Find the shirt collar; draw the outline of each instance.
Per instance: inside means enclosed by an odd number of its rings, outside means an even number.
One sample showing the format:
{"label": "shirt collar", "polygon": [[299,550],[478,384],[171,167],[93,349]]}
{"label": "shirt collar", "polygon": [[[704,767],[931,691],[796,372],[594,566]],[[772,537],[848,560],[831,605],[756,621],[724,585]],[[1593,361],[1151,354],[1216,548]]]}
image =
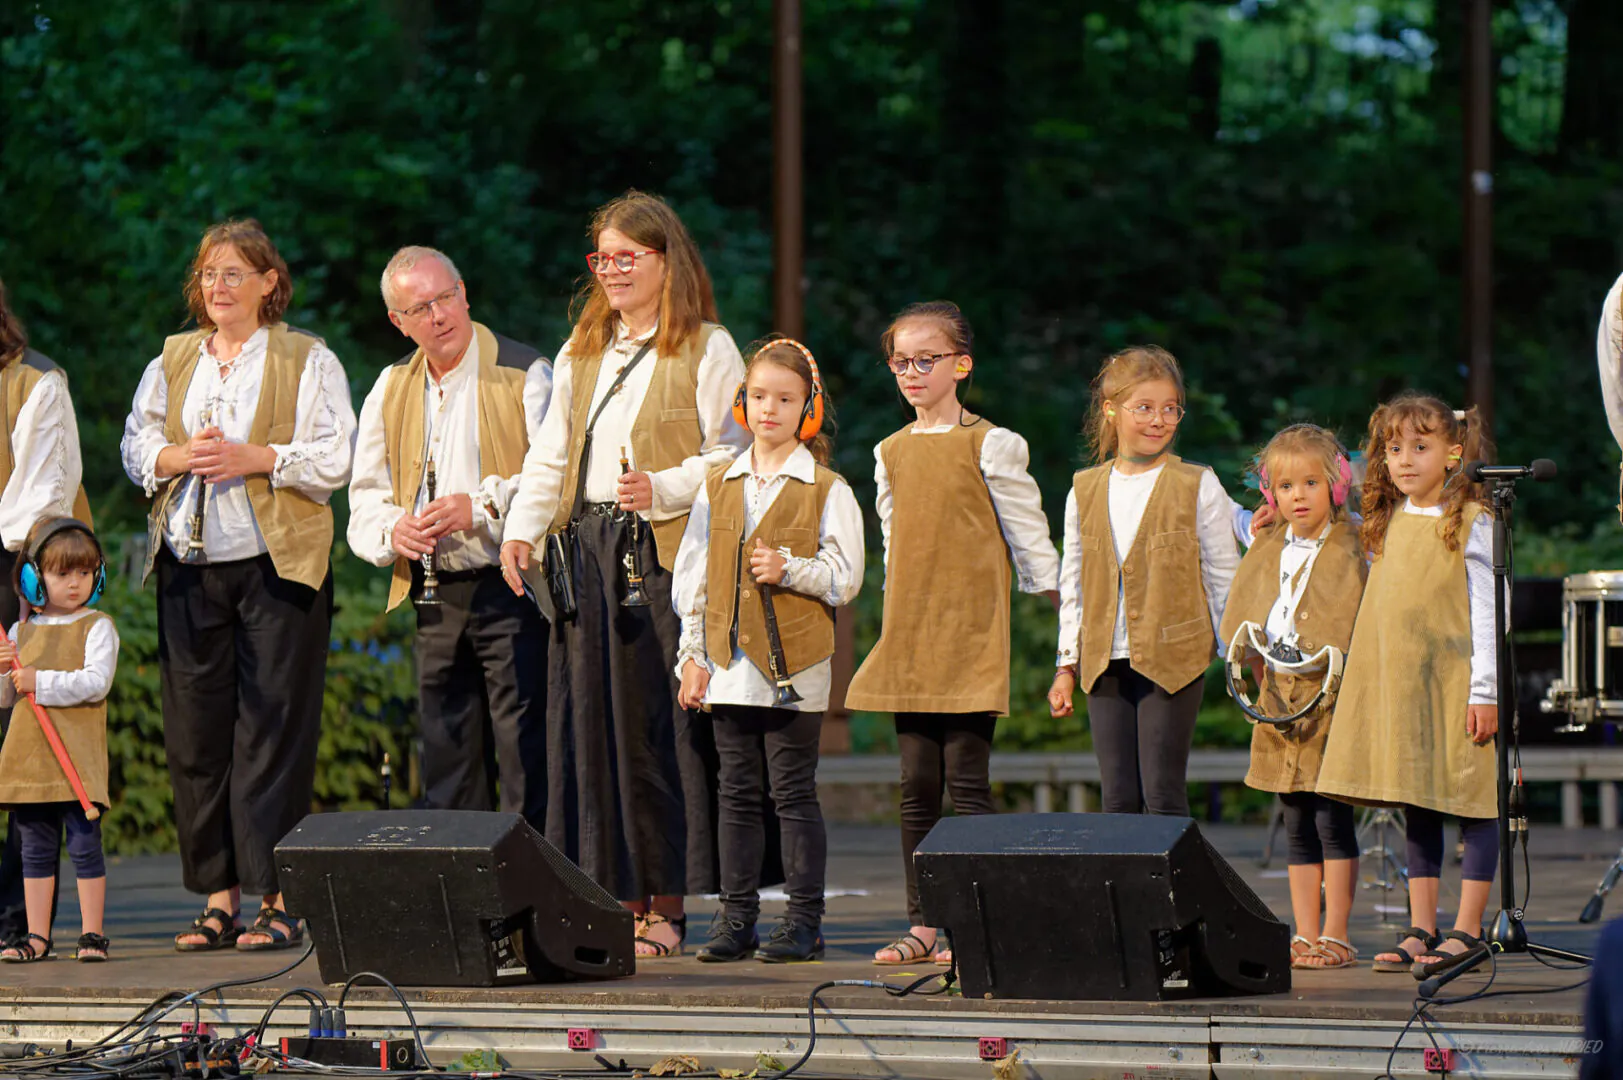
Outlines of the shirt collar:
{"label": "shirt collar", "polygon": [[629,337],[624,323],[617,321],[616,325],[614,343],[615,347],[623,347],[635,345],[639,345],[652,339],[659,329],[659,324],[657,319],[648,331],[634,337]]}
{"label": "shirt collar", "polygon": [[[803,443],[793,451],[777,475],[785,476],[806,483],[814,483],[816,462],[808,448]],[[736,457],[723,475],[724,480],[754,475],[752,448],[747,448]]]}
{"label": "shirt collar", "polygon": [[[238,357],[237,363],[253,354],[264,352],[268,345],[269,326],[260,326],[243,345]],[[211,332],[199,342],[199,351],[203,356],[213,359],[214,355],[212,348],[214,332]]]}
{"label": "shirt collar", "polygon": [[469,377],[470,372],[477,370],[479,359],[477,333],[470,340],[469,344],[457,366],[436,382],[426,363],[424,367],[425,383],[431,388],[437,386],[443,393],[448,394],[460,387]]}

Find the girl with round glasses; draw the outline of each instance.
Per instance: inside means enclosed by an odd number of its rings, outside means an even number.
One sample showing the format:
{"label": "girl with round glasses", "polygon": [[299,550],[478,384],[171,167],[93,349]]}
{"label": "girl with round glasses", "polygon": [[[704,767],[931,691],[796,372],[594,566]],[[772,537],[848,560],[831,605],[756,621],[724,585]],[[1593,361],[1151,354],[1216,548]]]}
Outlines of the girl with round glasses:
{"label": "girl with round glasses", "polygon": [[1188,814],[1187,765],[1206,669],[1213,656],[1224,604],[1240,557],[1233,532],[1234,507],[1211,468],[1182,461],[1170,451],[1184,410],[1184,383],[1175,357],[1157,346],[1139,346],[1108,357],[1094,381],[1089,429],[1097,464],[1075,474],[1065,511],[1057,672],[1048,697],[1052,716],[1070,715],[1077,686],[1088,694],[1088,719],[1101,771],[1102,810],[1116,813]]}
{"label": "girl with round glasses", "polygon": [[852,680],[845,700],[849,709],[894,713],[901,763],[902,837],[909,929],[873,957],[879,965],[909,964],[933,955],[938,964],[952,959],[933,928],[925,924],[911,855],[940,818],[946,793],[958,814],[992,813],[989,760],[996,720],[1009,712],[1010,608],[1011,576],[1023,592],[1044,592],[1056,601],[1058,562],[1037,485],[1028,473],[1029,449],[1021,436],[965,411],[957,394],[974,366],[971,325],[955,304],[940,301],[912,305],[899,313],[880,343],[903,397],[914,412],[913,420],[874,449],[878,509],[885,546],[884,611],[881,638]]}

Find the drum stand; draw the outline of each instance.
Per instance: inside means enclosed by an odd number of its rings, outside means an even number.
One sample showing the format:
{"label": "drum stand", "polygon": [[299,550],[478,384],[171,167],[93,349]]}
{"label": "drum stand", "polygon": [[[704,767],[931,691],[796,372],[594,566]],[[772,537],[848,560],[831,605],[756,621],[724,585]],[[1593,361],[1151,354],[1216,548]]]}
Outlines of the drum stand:
{"label": "drum stand", "polygon": [[1587,903],[1579,917],[1580,923],[1591,923],[1597,921],[1601,915],[1606,896],[1613,890],[1623,876],[1623,851],[1620,851],[1602,877],[1594,893]]}
{"label": "drum stand", "polygon": [[[1374,859],[1376,871],[1374,878],[1365,878],[1361,885],[1365,890],[1378,889],[1388,893],[1398,889],[1407,892],[1408,878],[1407,868],[1388,845],[1387,839],[1389,830],[1395,828],[1401,832],[1405,827],[1403,812],[1397,809],[1379,807],[1365,809],[1357,830],[1357,840],[1360,852],[1360,860]],[[1383,913],[1382,923],[1392,922]],[[1377,841],[1371,845],[1369,838],[1373,834]]]}
{"label": "drum stand", "polygon": [[1519,953],[1588,966],[1592,958],[1578,952],[1546,946],[1529,940],[1515,892],[1513,838],[1519,836],[1525,846],[1527,833],[1524,795],[1518,768],[1513,786],[1510,745],[1517,733],[1516,696],[1509,644],[1510,624],[1509,598],[1512,539],[1511,514],[1515,499],[1513,479],[1493,477],[1485,480],[1491,490],[1495,631],[1499,728],[1496,736],[1501,907],[1488,930],[1483,947],[1449,969],[1420,983],[1419,998],[1430,1000],[1450,981],[1481,965],[1496,954]]}

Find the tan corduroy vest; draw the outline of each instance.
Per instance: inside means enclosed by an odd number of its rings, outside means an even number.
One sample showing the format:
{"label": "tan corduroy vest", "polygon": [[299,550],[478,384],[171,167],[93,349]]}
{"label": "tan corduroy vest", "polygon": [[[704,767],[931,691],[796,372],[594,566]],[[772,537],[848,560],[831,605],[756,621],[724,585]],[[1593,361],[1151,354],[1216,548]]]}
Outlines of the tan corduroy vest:
{"label": "tan corduroy vest", "polygon": [[[31,707],[20,699],[12,711],[10,723],[0,755],[0,810],[23,804],[76,801],[77,797],[51,749]],[[51,707],[46,709],[92,802],[104,808],[109,807],[106,704],[104,700],[80,705]],[[73,622],[59,625],[23,624],[18,631],[18,664],[54,672],[84,668],[86,642],[92,627],[110,616],[94,611]]]}
{"label": "tan corduroy vest", "polygon": [[[1356,529],[1345,520],[1334,523],[1318,556],[1296,612],[1298,647],[1306,657],[1327,645],[1348,652],[1367,569]],[[1314,791],[1331,722],[1331,709],[1322,708],[1283,730],[1261,722],[1253,727],[1250,766],[1244,782],[1259,790],[1279,792]],[[1281,593],[1280,560],[1289,530],[1282,522],[1259,535],[1238,568],[1224,609],[1219,646],[1224,650],[1243,621],[1264,626]],[[1318,690],[1321,679],[1294,677],[1269,671],[1261,688],[1259,704],[1273,715],[1284,715],[1306,704]]]}
{"label": "tan corduroy vest", "polygon": [[[268,475],[258,474],[244,478],[250,504],[278,576],[319,590],[327,574],[334,530],[332,509],[328,503],[315,501],[293,488],[272,489]],[[285,444],[293,439],[300,377],[311,348],[321,339],[279,323],[270,327],[259,400],[247,441],[255,445]],[[167,338],[161,359],[167,388],[166,438],[171,445],[184,444],[189,437],[182,421],[183,404],[199,358],[199,346],[213,331],[199,330]],[[182,485],[177,482],[185,473],[161,482],[150,513],[148,552],[143,584],[150,573],[163,538],[163,528],[170,502]]]}
{"label": "tan corduroy vest", "polygon": [[[512,477],[520,472],[529,444],[523,397],[526,373],[523,369],[499,366],[497,338],[483,324],[472,324],[478,345],[478,435],[480,476]],[[409,359],[390,367],[381,412],[394,505],[409,509],[413,506],[422,483],[424,439],[423,394],[428,364],[420,348]],[[392,610],[409,595],[411,576],[409,561],[402,556],[395,560],[387,610]]]}
{"label": "tan corduroy vest", "polygon": [[1078,647],[1080,687],[1089,692],[1110,662],[1119,596],[1126,604],[1131,668],[1172,694],[1202,675],[1214,655],[1214,637],[1201,572],[1196,520],[1200,482],[1205,469],[1170,454],[1153,488],[1131,549],[1118,561],[1109,516],[1108,485],[1112,464],[1108,462],[1076,473],[1073,483],[1080,530],[1083,619]]}
{"label": "tan corduroy vest", "polygon": [[1460,532],[1460,550],[1449,551],[1439,531],[1441,518],[1394,511],[1382,552],[1372,565],[1348,655],[1348,662],[1316,790],[1350,802],[1374,805],[1415,805],[1458,816],[1484,818],[1497,815],[1495,744],[1474,745],[1466,732],[1471,680],[1472,636],[1464,550],[1471,523],[1484,509],[1476,504],[1467,508]]}
{"label": "tan corduroy vest", "polygon": [[[637,469],[650,473],[672,468],[699,452],[704,442],[697,405],[698,370],[710,338],[720,326],[705,322],[674,357],[656,354],[641,361],[655,365],[649,388],[632,428],[631,443]],[[568,523],[580,468],[586,430],[592,414],[591,405],[602,360],[601,356],[573,358],[570,450],[558,505],[549,532],[561,531]],[[687,521],[686,513],[665,521],[651,523],[661,566],[672,569]],[[618,453],[615,447],[594,446],[595,453]]]}
{"label": "tan corduroy vest", "polygon": [[[823,511],[837,474],[818,464],[813,484],[789,478],[751,534],[745,537],[744,475],[724,478],[731,464],[716,465],[706,480],[711,511],[707,569],[706,649],[710,658],[719,668],[728,668],[732,658],[732,633],[736,615],[738,648],[762,673],[771,673],[765,618],[757,586],[744,553],[754,549],[757,537],[771,549],[787,548],[794,557],[811,558],[818,552]],[[819,599],[791,589],[778,588],[772,594],[788,674],[794,674],[831,657],[834,650],[834,609]]]}
{"label": "tan corduroy vest", "polygon": [[982,444],[993,425],[982,418],[943,433],[917,433],[907,427],[883,440],[880,450],[893,498],[881,637],[850,683],[845,706],[866,712],[1009,713],[1009,616],[1012,573],[1008,548],[980,465]]}
{"label": "tan corduroy vest", "polygon": [[[6,424],[6,438],[0,438],[0,491],[8,484],[15,466],[10,436],[16,432],[21,411],[41,378],[52,371],[58,370],[57,365],[33,349],[25,349],[17,358],[0,369],[0,398],[4,404]],[[72,516],[93,528],[93,523],[87,497],[81,482],[72,505]]]}

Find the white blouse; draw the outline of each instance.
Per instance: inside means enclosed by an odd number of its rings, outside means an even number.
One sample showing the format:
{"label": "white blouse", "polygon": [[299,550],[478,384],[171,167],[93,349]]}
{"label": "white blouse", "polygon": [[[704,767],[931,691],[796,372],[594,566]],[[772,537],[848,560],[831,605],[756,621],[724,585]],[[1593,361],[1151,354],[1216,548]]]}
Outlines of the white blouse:
{"label": "white blouse", "polygon": [[[347,379],[338,358],[319,340],[310,350],[299,380],[292,442],[271,446],[278,457],[269,477],[272,488],[292,488],[323,504],[349,481],[356,427]],[[247,443],[259,401],[269,330],[263,326],[252,335],[223,376],[212,352],[212,334],[199,345],[200,355],[182,407],[181,422],[188,437],[200,429],[205,406],[210,407],[226,441]],[[155,473],[158,454],[169,444],[164,432],[168,391],[161,354],[147,366],[138,386],[121,445],[125,473],[151,497],[161,482]],[[204,529],[205,559],[210,562],[249,559],[268,551],[250,505],[244,477],[208,485]],[[187,474],[170,503],[163,533],[173,554],[184,556],[190,541],[190,520],[201,478]]]}
{"label": "white blouse", "polygon": [[[983,441],[979,465],[1013,563],[1019,590],[1026,593],[1048,592],[1058,588],[1060,564],[1041,503],[1041,493],[1029,471],[1029,450],[1025,439],[1006,428],[992,427]],[[875,446],[875,482],[884,553],[884,566],[888,565],[893,496],[880,445]],[[923,437],[954,431],[953,423],[926,428],[913,428],[911,434]]]}
{"label": "white blouse", "polygon": [[[472,530],[441,536],[436,546],[437,569],[452,572],[498,565],[502,524],[518,484],[519,476],[479,475],[479,337],[474,336],[458,365],[437,382],[425,367],[421,391],[425,441],[436,468],[436,498],[452,494],[468,494],[472,502]],[[354,554],[376,566],[390,566],[398,556],[392,545],[392,531],[406,510],[395,504],[382,413],[386,390],[393,368],[383,370],[362,406],[350,491],[350,516],[346,536]],[[551,384],[551,365],[540,358],[527,370],[524,394],[527,430],[534,434],[545,412]],[[426,466],[411,511],[419,515],[428,502]],[[494,520],[486,508],[487,501],[498,513]]]}
{"label": "white blouse", "polygon": [[32,526],[42,518],[72,515],[74,502],[82,479],[82,462],[76,420],[64,372],[58,370],[45,373],[38,381],[19,412],[15,428],[10,436],[14,470],[0,495],[0,540],[8,551],[20,551]]}
{"label": "white blouse", "polygon": [[1623,275],[1614,281],[1606,297],[1597,332],[1597,357],[1603,404],[1611,431],[1619,446],[1623,448],[1623,310],[1619,309],[1623,301]]}
{"label": "white blouse", "polygon": [[[44,707],[67,707],[94,703],[105,699],[112,686],[116,669],[120,640],[112,619],[106,619],[91,628],[86,638],[84,667],[76,670],[56,671],[36,670],[35,700]],[[93,609],[87,607],[66,615],[34,614],[29,621],[43,626],[68,625],[90,615]],[[20,697],[9,677],[0,677],[0,707],[12,707]],[[20,624],[13,624],[9,631],[11,642],[17,643]]]}
{"label": "white blouse", "polygon": [[[775,685],[736,647],[726,669],[717,670],[706,655],[705,624],[710,526],[710,507],[707,490],[702,485],[690,513],[673,574],[673,604],[683,623],[676,669],[679,678],[689,658],[713,672],[704,703],[772,707]],[[861,508],[843,477],[831,486],[821,519],[818,553],[811,557],[789,557],[781,586],[815,597],[836,608],[850,602],[858,593],[863,579],[865,551]],[[778,472],[767,477],[755,474],[751,451],[739,455],[724,475],[744,478],[745,510],[743,536],[748,537],[788,482],[815,484],[814,458],[803,445],[797,448]],[[825,659],[793,675],[790,682],[803,699],[792,707],[797,711],[820,712],[828,707],[832,674],[832,660]]]}
{"label": "white blouse", "polygon": [[[749,433],[732,418],[732,403],[744,375],[743,359],[729,332],[719,327],[710,337],[699,365],[695,404],[702,438],[700,450],[674,467],[652,473],[653,505],[641,515],[649,521],[663,521],[688,512],[713,466],[733,460],[750,442]],[[562,490],[572,439],[572,398],[584,389],[574,384],[573,360],[568,343],[559,352],[553,374],[552,401],[525,458],[521,477],[503,532],[503,540],[521,540],[535,546],[547,532],[560,500],[574,497]],[[637,470],[630,435],[651,383],[656,355],[650,351],[625,380],[599,418],[592,434],[593,449],[585,468],[585,502],[609,502],[617,500],[620,447],[625,446],[631,469]],[[657,326],[645,334],[629,339],[621,327],[599,366],[587,415],[594,413],[619,372],[657,331]]]}
{"label": "white blouse", "polygon": [[[1233,536],[1239,520],[1234,505],[1211,469],[1203,469],[1196,506],[1196,528],[1200,554],[1200,571],[1215,636],[1219,631],[1223,609],[1241,556]],[[1059,668],[1076,664],[1083,618],[1081,533],[1074,486],[1067,496],[1064,527],[1064,546],[1060,574],[1061,605],[1056,663]],[[1155,483],[1166,466],[1162,465],[1141,474],[1124,474],[1112,467],[1108,480],[1108,509],[1112,536],[1118,562],[1132,546]],[[1122,587],[1119,583],[1110,659],[1131,657]]]}

